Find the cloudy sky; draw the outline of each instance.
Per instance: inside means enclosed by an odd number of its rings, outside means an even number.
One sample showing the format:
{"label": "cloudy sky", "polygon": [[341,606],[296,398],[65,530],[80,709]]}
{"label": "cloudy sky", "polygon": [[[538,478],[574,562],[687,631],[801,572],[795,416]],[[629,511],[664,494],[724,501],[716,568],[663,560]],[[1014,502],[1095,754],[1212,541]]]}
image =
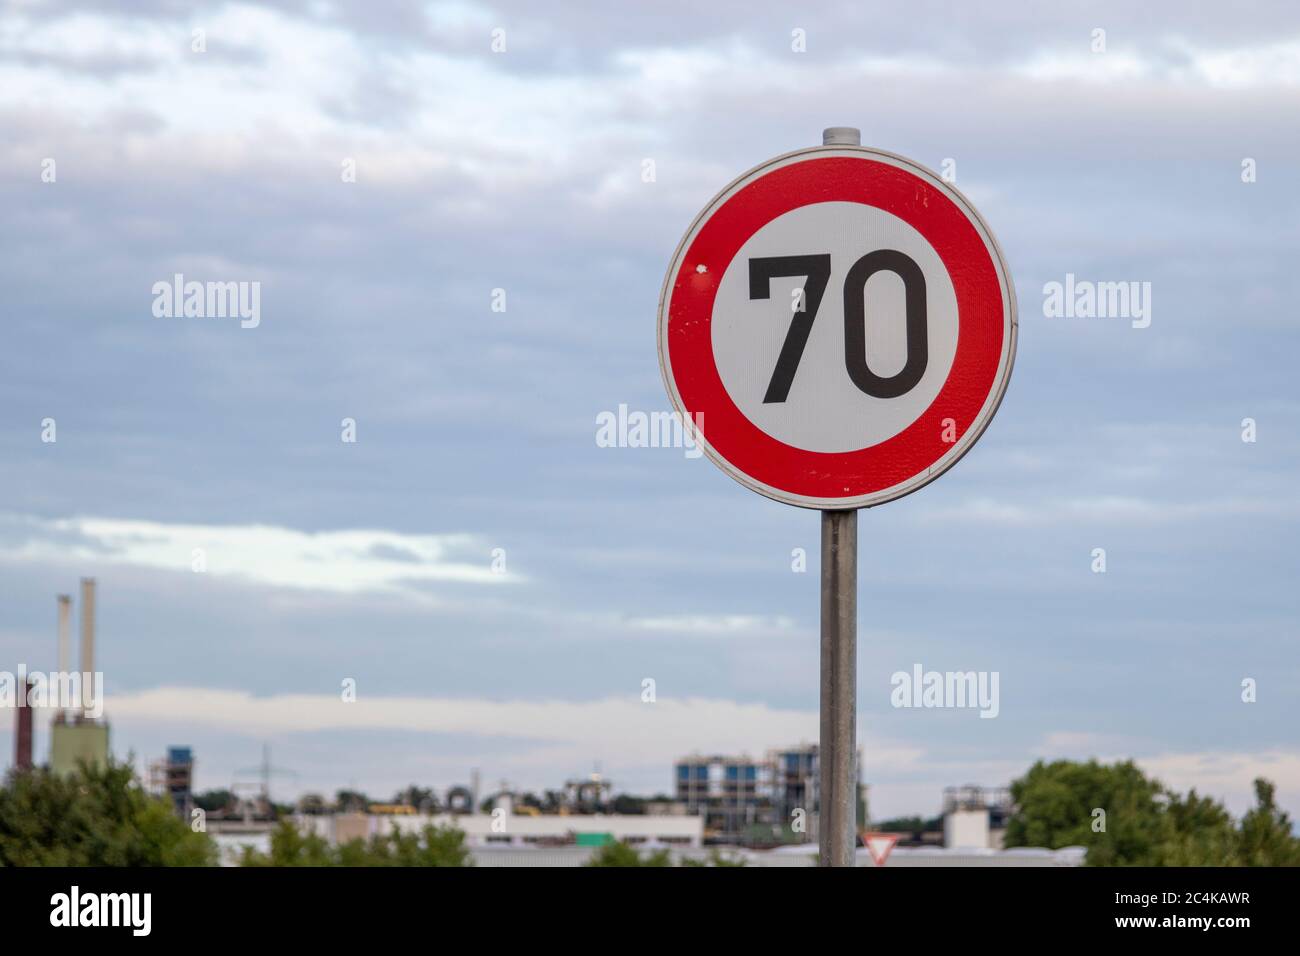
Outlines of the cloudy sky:
{"label": "cloudy sky", "polygon": [[[470,778],[540,789],[600,767],[622,791],[668,791],[673,758],[691,752],[758,752],[817,738],[818,516],[760,498],[681,449],[597,447],[596,419],[603,411],[667,409],[656,356],[656,302],[668,259],[694,215],[729,179],[766,158],[818,142],[824,125],[859,125],[865,141],[939,169],[946,161],[1000,238],[1019,293],[1021,338],[1014,377],[997,418],[978,446],[938,483],[860,517],[859,730],[874,816],[937,812],[944,785],[1004,785],[1037,758],[1133,758],[1177,788],[1196,787],[1245,810],[1253,776],[1275,779],[1284,805],[1300,815],[1300,664],[1295,543],[1300,524],[1300,394],[1295,371],[1300,235],[1300,10],[1289,4],[898,4],[613,3],[10,2],[0,19],[0,669],[55,667],[55,595],[98,578],[100,641],[114,751],[152,759],[171,743],[195,747],[201,789],[243,780],[271,744],[277,797],[354,785],[382,797],[411,782],[443,788]],[[913,666],[1000,673],[1000,715],[890,707],[890,674]],[[1088,280],[1151,282],[1152,322],[1044,317],[1043,286],[1069,274]],[[154,316],[152,286],[179,273],[193,280],[261,283],[261,322]],[[796,548],[813,556],[806,574],[791,570]]]}

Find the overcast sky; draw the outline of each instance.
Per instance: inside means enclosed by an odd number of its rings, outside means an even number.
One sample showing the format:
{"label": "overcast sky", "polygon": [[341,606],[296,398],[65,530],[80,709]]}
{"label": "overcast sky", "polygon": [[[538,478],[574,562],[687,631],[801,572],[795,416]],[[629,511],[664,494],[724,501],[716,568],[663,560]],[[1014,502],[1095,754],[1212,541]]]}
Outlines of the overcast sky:
{"label": "overcast sky", "polygon": [[[1255,775],[1276,780],[1284,806],[1300,815],[1300,678],[1296,538],[1300,525],[1300,393],[1296,373],[1300,235],[1300,10],[1293,4],[827,4],[683,3],[626,4],[14,2],[0,9],[0,670],[55,667],[55,595],[94,575],[113,750],[152,760],[170,743],[194,746],[200,789],[242,781],[271,744],[277,798],[356,785],[380,798],[411,782],[443,789],[470,777],[541,790],[600,767],[621,791],[670,791],[672,760],[693,751],[756,753],[817,738],[818,515],[760,498],[681,449],[597,447],[596,419],[603,411],[667,409],[656,354],[656,300],[670,256],[695,214],[733,177],[770,156],[819,142],[824,125],[859,125],[865,141],[939,169],[946,161],[1002,242],[1018,290],[1021,332],[1015,372],[999,414],[976,448],[937,484],[860,516],[859,729],[873,817],[938,811],[944,785],[1005,785],[1038,758],[1134,758],[1165,781],[1247,808]],[[1000,714],[891,708],[889,675],[913,666],[1000,673]],[[153,285],[178,273],[197,281],[260,282],[260,323],[153,315]],[[1044,286],[1066,278],[1152,283],[1151,321],[1044,317]],[[807,573],[791,571],[795,548],[809,552]]]}

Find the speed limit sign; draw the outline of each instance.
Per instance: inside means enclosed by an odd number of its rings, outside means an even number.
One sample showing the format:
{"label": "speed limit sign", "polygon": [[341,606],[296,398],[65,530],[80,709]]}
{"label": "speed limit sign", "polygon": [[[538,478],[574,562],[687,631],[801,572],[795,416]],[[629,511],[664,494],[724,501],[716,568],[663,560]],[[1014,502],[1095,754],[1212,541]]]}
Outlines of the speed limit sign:
{"label": "speed limit sign", "polygon": [[713,462],[742,484],[780,502],[821,510],[821,667],[818,832],[820,865],[838,867],[856,864],[857,510],[900,498],[946,472],[982,435],[1002,399],[1014,360],[1017,328],[1014,290],[1001,252],[988,226],[964,196],[929,170],[901,156],[861,146],[857,128],[833,127],[823,133],[823,145],[782,155],[743,174],[715,197],[694,221],[673,256],[659,300],[658,352],[665,385],[677,412]]}
{"label": "speed limit sign", "polygon": [[659,354],[665,385],[677,412],[696,427],[696,439],[714,463],[750,489],[784,503],[825,510],[866,508],[904,496],[938,477],[966,453],[987,427],[1006,389],[1016,349],[1016,301],[1005,261],[990,229],[968,200],[950,184],[911,160],[880,150],[840,144],[803,149],[777,157],[740,176],[713,199],[691,225],[672,259],[659,302]]}

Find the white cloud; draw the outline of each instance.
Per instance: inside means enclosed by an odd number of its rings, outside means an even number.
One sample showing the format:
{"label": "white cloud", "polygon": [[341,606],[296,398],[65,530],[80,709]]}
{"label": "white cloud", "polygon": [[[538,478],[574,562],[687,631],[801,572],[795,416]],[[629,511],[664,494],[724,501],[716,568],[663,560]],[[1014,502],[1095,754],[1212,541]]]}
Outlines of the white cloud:
{"label": "white cloud", "polygon": [[1085,45],[1081,51],[1046,50],[1037,52],[1023,63],[1014,68],[1012,72],[1034,81],[1062,81],[1096,83],[1149,79],[1152,74],[1152,65],[1145,59],[1129,52],[1091,53]]}
{"label": "white cloud", "polygon": [[1090,732],[1058,731],[1047,734],[1035,754],[1046,759],[1097,760],[1103,764],[1132,759],[1145,773],[1177,791],[1184,792],[1194,788],[1202,795],[1209,795],[1224,802],[1232,813],[1240,816],[1254,804],[1253,781],[1259,777],[1267,778],[1278,786],[1279,803],[1293,806],[1300,801],[1300,751],[1277,748],[1252,752],[1198,751],[1177,751],[1166,749],[1155,742],[1120,734],[1101,734]]}
{"label": "white cloud", "polygon": [[421,535],[366,529],[312,532],[267,525],[196,525],[84,517],[50,520],[0,516],[4,539],[0,544],[0,560],[76,563],[84,568],[103,563],[194,573],[197,548],[210,575],[243,579],[271,587],[351,593],[386,592],[419,596],[416,585],[427,582],[491,584],[520,579],[518,575],[492,572],[490,549],[471,534]]}
{"label": "white cloud", "polygon": [[1208,85],[1219,88],[1240,89],[1267,86],[1300,86],[1300,42],[1288,40],[1254,47],[1240,47],[1221,50],[1189,49],[1195,75]]}
{"label": "white cloud", "polygon": [[[119,741],[164,725],[176,734],[204,731],[262,740],[274,737],[303,757],[306,751],[287,742],[296,734],[368,731],[384,734],[423,733],[515,740],[500,770],[531,786],[551,786],[559,768],[589,767],[594,758],[626,780],[655,781],[665,779],[673,761],[692,753],[764,755],[769,749],[817,741],[818,712],[712,698],[661,699],[643,704],[636,694],[592,700],[495,700],[478,697],[370,697],[361,685],[356,703],[346,703],[336,694],[284,694],[262,697],[235,690],[166,686],[128,694],[109,694],[104,711]],[[1047,734],[1033,753],[1049,758],[1097,759],[1105,763],[1133,758],[1145,772],[1183,793],[1191,788],[1222,801],[1238,816],[1253,805],[1253,779],[1263,776],[1277,784],[1282,806],[1300,803],[1300,751],[1281,749],[1239,753],[1166,751],[1135,757],[1144,744],[1124,736],[1062,731]],[[1032,757],[978,756],[964,752],[942,756],[910,741],[874,736],[859,723],[858,735],[874,818],[937,811],[943,787],[961,779],[1001,786],[1025,772]],[[445,773],[464,769],[468,758],[453,751],[442,757],[419,750],[419,766]],[[342,785],[333,765],[307,769],[316,787]],[[0,730],[12,725],[12,711],[0,710]],[[404,783],[405,767],[383,786]]]}
{"label": "white cloud", "polygon": [[700,635],[766,634],[774,632],[788,632],[796,628],[793,619],[783,616],[772,617],[759,615],[732,614],[728,615],[686,615],[630,618],[625,623],[631,628],[637,630]]}
{"label": "white cloud", "polygon": [[1292,40],[1249,46],[1212,48],[1178,39],[1169,39],[1153,44],[1149,42],[1139,50],[1131,46],[1113,48],[1095,54],[1086,40],[1068,49],[1061,48],[1038,50],[1011,71],[1034,81],[1064,81],[1090,83],[1168,83],[1226,89],[1285,87],[1300,85],[1300,42]]}
{"label": "white cloud", "polygon": [[[399,185],[456,174],[495,189],[536,187],[596,164],[610,143],[653,143],[671,151],[671,132],[661,124],[714,103],[733,104],[758,95],[836,101],[868,81],[938,79],[954,84],[1002,79],[1252,88],[1300,84],[1300,44],[1293,41],[1218,48],[1171,39],[1092,55],[1084,35],[1075,49],[1036,47],[1022,59],[966,65],[923,53],[856,54],[823,61],[815,72],[787,53],[774,54],[747,37],[713,38],[685,48],[653,44],[633,34],[599,63],[576,61],[548,69],[518,69],[512,57],[488,54],[489,11],[458,3],[428,11],[432,30],[483,34],[474,46],[464,39],[441,48],[399,37],[380,44],[340,23],[239,3],[222,5],[192,21],[131,19],[93,13],[54,17],[13,13],[0,21],[0,107],[36,112],[45,126],[85,129],[121,113],[148,110],[159,124],[125,134],[104,163],[131,156],[152,168],[183,158],[185,166],[228,168],[282,162],[300,164],[304,150],[357,158],[365,182]],[[592,172],[601,194],[622,190],[615,178],[641,156],[633,152],[625,165]],[[191,28],[205,29],[208,53],[191,52]]]}
{"label": "white cloud", "polygon": [[1294,807],[1300,799],[1300,752],[1277,749],[1264,751],[1247,753],[1201,752],[1168,752],[1136,758],[1136,762],[1147,772],[1175,790],[1184,791],[1194,788],[1202,795],[1208,794],[1224,800],[1231,812],[1239,815],[1254,805],[1253,781],[1263,776],[1278,786],[1278,801],[1281,805]]}
{"label": "white cloud", "polygon": [[[165,725],[180,731],[206,729],[263,737],[299,733],[339,731],[414,732],[527,739],[533,746],[512,757],[512,766],[531,769],[589,765],[593,755],[616,759],[621,765],[667,766],[688,753],[747,753],[760,758],[770,748],[817,740],[819,717],[816,711],[775,708],[764,704],[700,698],[665,699],[643,704],[638,694],[585,701],[547,700],[498,700],[452,697],[372,697],[359,685],[355,703],[344,703],[341,694],[285,694],[261,698],[242,691],[188,687],[164,687],[128,694],[108,694],[104,716],[128,735],[132,728]],[[924,753],[916,747],[861,735],[865,766],[897,769],[915,764]],[[0,722],[12,719],[0,711]]]}
{"label": "white cloud", "polygon": [[1072,731],[1057,731],[1046,735],[1042,745],[1034,751],[1046,758],[1071,757],[1081,753],[1114,752],[1125,748],[1132,743],[1132,738],[1119,735]]}
{"label": "white cloud", "polygon": [[817,735],[816,713],[722,700],[692,699],[642,703],[638,695],[589,701],[541,700],[500,701],[478,698],[368,697],[360,686],[356,703],[344,703],[339,695],[281,695],[259,698],[240,691],[165,687],[133,694],[111,696],[105,708],[111,719],[125,723],[156,721],[260,735],[334,730],[417,731],[450,734],[521,737],[535,741],[535,748],[519,757],[522,766],[586,765],[594,754],[618,755],[620,760],[667,763],[693,750],[760,753],[774,741],[795,741]]}
{"label": "white cloud", "polygon": [[1110,495],[1046,498],[1028,502],[1022,499],[1015,503],[986,497],[970,499],[955,507],[931,508],[917,512],[917,520],[929,524],[988,524],[1000,526],[1037,526],[1078,522],[1136,525],[1151,525],[1210,519],[1224,519],[1243,516],[1293,518],[1300,514],[1300,505],[1293,501],[1272,499],[1264,500],[1233,497],[1179,502],[1147,497]]}

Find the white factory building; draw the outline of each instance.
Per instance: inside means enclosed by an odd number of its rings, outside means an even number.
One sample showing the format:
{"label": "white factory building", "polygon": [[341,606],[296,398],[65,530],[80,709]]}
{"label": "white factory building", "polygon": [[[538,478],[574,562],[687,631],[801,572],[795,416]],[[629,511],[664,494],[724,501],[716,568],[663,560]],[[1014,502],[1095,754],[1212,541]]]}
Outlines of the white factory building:
{"label": "white factory building", "polygon": [[389,832],[394,825],[401,832],[418,832],[428,825],[449,825],[464,831],[468,847],[528,847],[551,846],[565,842],[591,846],[610,840],[646,847],[699,848],[703,843],[703,822],[699,816],[675,815],[626,815],[622,814],[540,815],[514,814],[502,809],[493,814],[380,815],[376,814],[345,814],[297,817],[304,831],[314,832],[332,842],[343,842]]}

